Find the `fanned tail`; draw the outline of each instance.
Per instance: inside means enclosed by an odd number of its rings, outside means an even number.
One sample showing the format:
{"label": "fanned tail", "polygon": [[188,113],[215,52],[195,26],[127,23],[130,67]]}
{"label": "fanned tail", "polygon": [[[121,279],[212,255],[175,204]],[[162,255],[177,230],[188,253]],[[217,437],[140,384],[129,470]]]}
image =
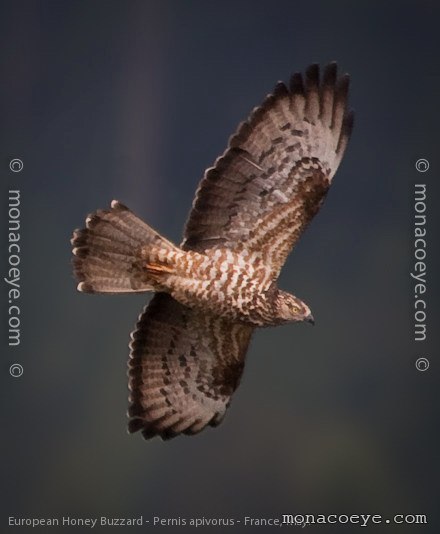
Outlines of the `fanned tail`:
{"label": "fanned tail", "polygon": [[117,201],[112,201],[110,210],[99,210],[87,217],[85,229],[75,230],[72,240],[74,259],[74,273],[78,281],[78,291],[90,293],[118,293],[141,292],[160,289],[154,277],[148,270],[149,252],[154,251],[154,257],[161,256],[166,257],[167,253],[179,250],[173,244],[164,238],[136,216],[125,206]]}

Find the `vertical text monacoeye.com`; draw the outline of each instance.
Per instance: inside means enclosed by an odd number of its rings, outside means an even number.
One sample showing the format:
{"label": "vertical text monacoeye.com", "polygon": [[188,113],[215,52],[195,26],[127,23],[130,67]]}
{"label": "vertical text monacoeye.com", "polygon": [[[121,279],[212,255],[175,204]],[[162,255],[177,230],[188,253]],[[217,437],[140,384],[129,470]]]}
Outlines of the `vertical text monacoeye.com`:
{"label": "vertical text monacoeye.com", "polygon": [[19,346],[21,337],[21,327],[19,300],[21,295],[20,272],[20,256],[21,252],[20,241],[20,206],[21,202],[20,195],[20,190],[9,190],[8,199],[8,256],[7,271],[4,280],[8,287],[7,293],[8,303],[8,340],[9,346]]}
{"label": "vertical text monacoeye.com", "polygon": [[427,301],[426,297],[427,291],[427,206],[426,202],[427,198],[427,188],[426,184],[415,184],[414,197],[414,264],[412,269],[411,276],[414,280],[414,341],[425,341],[427,336]]}

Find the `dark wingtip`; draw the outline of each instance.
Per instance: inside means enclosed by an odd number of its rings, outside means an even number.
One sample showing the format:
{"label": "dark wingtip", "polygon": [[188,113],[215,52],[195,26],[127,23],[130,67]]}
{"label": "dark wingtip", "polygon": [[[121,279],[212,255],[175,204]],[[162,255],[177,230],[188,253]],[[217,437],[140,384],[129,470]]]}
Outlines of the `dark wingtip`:
{"label": "dark wingtip", "polygon": [[142,436],[144,440],[149,440],[157,436],[162,437],[160,431],[157,430],[154,424],[146,422],[146,421],[139,417],[135,416],[128,420],[127,430],[129,434],[132,434],[141,431]]}
{"label": "dark wingtip", "polygon": [[345,135],[346,137],[350,137],[353,129],[354,123],[354,111],[350,110],[345,116],[343,120],[342,131],[342,135]]}
{"label": "dark wingtip", "polygon": [[324,70],[322,83],[323,87],[334,87],[336,83],[337,75],[337,62],[333,61],[326,66]]}
{"label": "dark wingtip", "polygon": [[289,85],[291,93],[294,94],[304,95],[304,87],[302,75],[300,72],[293,73],[290,79]]}
{"label": "dark wingtip", "polygon": [[142,429],[143,429],[144,426],[144,422],[139,418],[134,417],[128,421],[127,430],[129,434],[131,434],[137,432]]}
{"label": "dark wingtip", "polygon": [[286,86],[283,81],[279,81],[276,85],[274,89],[273,96],[277,98],[283,97],[288,95],[288,91]]}
{"label": "dark wingtip", "polygon": [[354,121],[354,114],[353,109],[344,115],[341,128],[341,131],[338,144],[336,151],[338,153],[344,150],[347,145],[348,141],[350,138],[353,129]]}
{"label": "dark wingtip", "polygon": [[307,67],[307,68],[305,72],[306,86],[307,90],[316,89],[319,85],[319,80],[320,68],[318,63],[314,63]]}
{"label": "dark wingtip", "polygon": [[347,99],[350,83],[350,76],[348,73],[344,73],[339,79],[337,83],[336,90],[336,98],[339,100],[343,100]]}

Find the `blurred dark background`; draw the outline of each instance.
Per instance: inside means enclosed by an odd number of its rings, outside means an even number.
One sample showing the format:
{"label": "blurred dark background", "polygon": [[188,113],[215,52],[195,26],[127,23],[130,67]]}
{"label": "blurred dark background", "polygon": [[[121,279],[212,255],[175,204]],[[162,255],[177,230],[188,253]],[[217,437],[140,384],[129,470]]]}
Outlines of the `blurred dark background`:
{"label": "blurred dark background", "polygon": [[[2,284],[1,326],[2,340],[2,531],[9,517],[97,516],[230,517],[273,517],[288,513],[427,514],[429,525],[377,525],[375,532],[438,532],[439,402],[438,390],[439,304],[439,149],[439,2],[257,1],[13,1],[0,3],[1,118],[2,278],[6,275],[7,190],[21,188],[22,256],[21,347],[7,348],[6,284]],[[127,379],[126,374],[129,334],[148,296],[90,296],[77,293],[71,271],[70,235],[89,213],[117,198],[177,243],[199,179],[225,147],[229,135],[278,81],[316,61],[323,65],[333,59],[352,76],[351,104],[356,113],[354,135],[325,204],[290,258],[281,277],[281,286],[303,298],[313,310],[317,326],[297,325],[257,332],[249,352],[244,378],[223,424],[192,438],[184,437],[165,443],[126,434]],[[414,263],[414,182],[428,183],[428,341],[413,342],[414,282],[409,275]],[[430,171],[420,175],[413,164],[421,156],[430,160]],[[413,364],[420,355],[430,359],[430,370],[419,373]],[[14,156],[23,159],[24,171],[14,174],[7,166]],[[9,366],[16,361],[24,366],[22,378],[10,377]],[[341,532],[341,526],[326,527],[325,532]]]}

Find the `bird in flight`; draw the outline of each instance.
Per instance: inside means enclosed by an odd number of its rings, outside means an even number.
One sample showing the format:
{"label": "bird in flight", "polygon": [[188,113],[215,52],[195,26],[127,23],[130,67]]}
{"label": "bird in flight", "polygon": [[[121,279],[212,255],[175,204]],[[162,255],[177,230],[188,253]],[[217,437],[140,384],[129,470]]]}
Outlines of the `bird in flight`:
{"label": "bird in flight", "polygon": [[353,126],[353,113],[347,110],[349,75],[338,76],[336,63],[330,63],[321,74],[318,64],[311,65],[304,73],[293,74],[288,85],[280,82],[260,106],[255,108],[230,139],[226,150],[206,172],[197,190],[180,246],[176,246],[150,227],[120,202],[113,201],[109,210],[99,210],[87,217],[86,228],[75,231],[72,240],[75,272],[79,291],[87,293],[128,293],[154,291],[154,296],[140,316],[131,337],[128,371],[129,381],[129,432],[141,431],[146,440],[158,435],[165,440],[182,434],[193,434],[221,422],[242,376],[247,350],[254,328],[314,320],[309,307],[297,297],[278,288],[277,279],[288,255],[305,228],[320,208],[345,151]]}

